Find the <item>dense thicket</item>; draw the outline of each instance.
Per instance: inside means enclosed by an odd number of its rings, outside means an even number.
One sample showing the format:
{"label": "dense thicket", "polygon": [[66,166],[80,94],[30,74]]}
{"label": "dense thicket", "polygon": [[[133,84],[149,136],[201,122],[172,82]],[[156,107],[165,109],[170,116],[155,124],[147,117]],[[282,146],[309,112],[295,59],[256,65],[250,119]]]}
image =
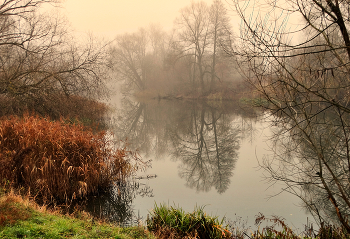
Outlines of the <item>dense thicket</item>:
{"label": "dense thicket", "polygon": [[84,198],[88,195],[110,188],[116,182],[123,180],[136,170],[137,166],[141,163],[136,156],[125,148],[116,149],[111,140],[111,136],[104,132],[94,133],[89,129],[77,124],[68,124],[63,119],[56,121],[29,115],[21,118],[15,117],[1,120],[0,125],[0,175],[1,183],[9,183],[15,187],[22,187],[29,191],[32,196],[45,200],[64,201],[80,198]]}

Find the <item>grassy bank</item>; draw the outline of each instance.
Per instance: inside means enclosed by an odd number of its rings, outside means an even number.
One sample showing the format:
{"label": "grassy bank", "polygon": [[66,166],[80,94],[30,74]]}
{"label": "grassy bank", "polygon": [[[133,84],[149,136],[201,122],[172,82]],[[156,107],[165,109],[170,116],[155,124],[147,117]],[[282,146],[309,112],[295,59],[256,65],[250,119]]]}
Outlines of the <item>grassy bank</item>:
{"label": "grassy bank", "polygon": [[126,238],[155,238],[141,227],[122,228],[115,225],[99,221],[96,221],[86,213],[82,212],[78,212],[73,215],[63,215],[56,211],[47,210],[46,207],[41,207],[34,203],[10,192],[0,196],[0,238]]}
{"label": "grassy bank", "polygon": [[[157,206],[152,210],[150,218],[147,221],[147,228],[139,226],[124,228],[114,224],[96,220],[87,213],[83,211],[78,211],[68,215],[63,215],[57,210],[51,210],[39,205],[32,201],[16,194],[11,191],[4,193],[4,189],[0,189],[0,238],[122,238],[126,239],[137,238],[145,238],[149,239],[162,238],[192,238],[219,239],[223,238],[232,239],[242,239],[246,238],[253,239],[326,239],[330,238],[341,239],[346,239],[350,237],[342,227],[326,226],[317,232],[313,232],[297,234],[291,230],[283,220],[276,217],[266,218],[260,213],[256,219],[257,225],[257,230],[252,230],[252,228],[237,227],[230,224],[226,225],[223,221],[215,217],[208,216],[203,210],[203,208],[198,208],[191,213],[185,212],[180,207],[171,207],[163,205]],[[269,222],[270,226],[261,227],[261,222]]]}

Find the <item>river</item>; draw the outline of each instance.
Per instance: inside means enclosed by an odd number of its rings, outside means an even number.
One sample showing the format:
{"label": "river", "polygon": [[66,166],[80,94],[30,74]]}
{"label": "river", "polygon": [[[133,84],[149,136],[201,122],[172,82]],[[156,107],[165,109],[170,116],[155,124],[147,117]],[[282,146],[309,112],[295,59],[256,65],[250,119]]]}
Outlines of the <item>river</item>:
{"label": "river", "polygon": [[[114,102],[112,115],[109,119],[110,129],[118,140],[127,140],[130,149],[137,151],[144,161],[150,161],[150,167],[134,176],[133,180],[126,185],[124,195],[119,191],[113,203],[109,202],[104,204],[105,209],[97,210],[98,214],[107,214],[119,222],[134,221],[135,217],[144,222],[147,216],[155,204],[164,203],[171,206],[180,206],[186,211],[193,211],[196,206],[200,207],[204,206],[204,210],[211,215],[242,223],[247,227],[253,227],[255,217],[259,212],[268,217],[275,215],[285,219],[286,223],[293,228],[302,231],[304,226],[311,217],[301,206],[300,200],[293,195],[283,192],[283,184],[269,184],[266,173],[258,167],[270,153],[269,140],[271,133],[270,123],[265,120],[267,114],[263,112],[238,102],[221,101],[205,102],[201,101],[159,100],[138,101],[126,98],[119,102]],[[97,207],[94,203],[95,212]]]}

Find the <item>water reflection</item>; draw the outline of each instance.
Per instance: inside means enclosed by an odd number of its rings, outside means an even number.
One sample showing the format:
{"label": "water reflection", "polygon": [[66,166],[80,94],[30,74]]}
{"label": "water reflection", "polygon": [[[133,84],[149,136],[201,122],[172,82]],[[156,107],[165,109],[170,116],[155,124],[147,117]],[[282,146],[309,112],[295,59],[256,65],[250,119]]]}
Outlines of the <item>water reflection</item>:
{"label": "water reflection", "polygon": [[172,154],[174,158],[182,161],[182,165],[179,174],[181,178],[185,178],[188,186],[199,191],[208,191],[214,186],[218,193],[224,193],[230,184],[230,179],[233,174],[234,167],[238,157],[238,153],[241,128],[230,124],[232,119],[221,111],[207,105],[208,104],[193,105],[186,118],[182,116],[182,120],[177,125],[173,124],[169,131],[170,136],[173,147]]}
{"label": "water reflection", "polygon": [[285,190],[301,198],[306,209],[311,212],[319,224],[324,222],[328,223],[337,224],[342,221],[347,224],[347,218],[350,214],[349,204],[350,180],[350,166],[349,127],[348,123],[350,119],[347,114],[339,114],[338,109],[327,107],[323,108],[316,106],[307,113],[313,114],[313,117],[305,118],[303,114],[289,114],[289,118],[282,115],[273,119],[279,123],[274,135],[273,149],[275,153],[273,156],[265,161],[264,168],[270,172],[270,178],[273,180],[283,181],[287,186]]}
{"label": "water reflection", "polygon": [[127,139],[133,150],[139,150],[146,158],[153,154],[156,159],[166,154],[172,155],[173,160],[182,162],[179,171],[179,176],[185,179],[187,186],[198,191],[208,191],[214,187],[219,194],[225,192],[229,186],[238,156],[241,138],[250,134],[245,133],[253,130],[249,121],[256,119],[257,114],[253,109],[249,108],[242,110],[237,102],[173,101],[159,101],[137,102],[125,97],[122,102],[122,106],[113,122],[112,127],[118,138]]}
{"label": "water reflection", "polygon": [[[251,220],[259,211],[268,215],[274,214],[283,216],[297,224],[305,221],[305,213],[299,213],[295,201],[289,195],[277,200],[273,199],[266,201],[266,197],[276,192],[266,192],[267,185],[261,182],[262,174],[256,171],[257,162],[256,157],[261,158],[265,151],[263,132],[270,134],[270,128],[265,131],[267,124],[260,119],[263,114],[250,108],[242,107],[238,102],[218,101],[211,102],[195,101],[165,100],[135,101],[126,97],[115,111],[110,123],[110,130],[114,132],[118,140],[127,139],[130,150],[137,150],[144,160],[152,160],[152,167],[134,179],[135,181],[124,187],[121,195],[116,189],[110,196],[101,198],[102,203],[90,201],[90,207],[96,216],[102,215],[126,225],[135,223],[139,215],[144,219],[153,207],[155,202],[160,203],[178,204],[186,210],[192,210],[195,205],[206,205],[207,213],[213,213],[215,216],[233,218],[236,213]],[[152,178],[146,177],[153,175],[159,176]]]}
{"label": "water reflection", "polygon": [[138,223],[138,215],[136,215],[134,209],[132,205],[134,200],[136,196],[147,197],[153,197],[153,193],[152,189],[148,186],[144,184],[139,180],[132,180],[122,183],[118,183],[114,189],[110,191],[88,199],[83,205],[84,209],[90,213],[93,217],[100,218],[113,222],[118,222],[122,226],[127,226],[134,225]]}

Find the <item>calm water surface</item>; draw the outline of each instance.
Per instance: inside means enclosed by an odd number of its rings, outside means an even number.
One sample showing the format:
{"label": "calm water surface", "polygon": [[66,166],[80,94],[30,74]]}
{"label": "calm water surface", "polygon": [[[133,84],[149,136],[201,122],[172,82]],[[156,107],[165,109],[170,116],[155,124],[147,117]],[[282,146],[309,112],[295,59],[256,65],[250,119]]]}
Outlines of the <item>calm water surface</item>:
{"label": "calm water surface", "polygon": [[[145,220],[155,203],[165,203],[171,205],[181,206],[185,211],[192,211],[195,206],[205,206],[205,211],[211,215],[236,220],[240,217],[250,225],[254,224],[255,216],[260,212],[266,216],[277,215],[286,219],[287,224],[295,228],[303,229],[309,215],[301,208],[299,199],[287,193],[280,193],[283,185],[270,185],[264,178],[264,171],[259,170],[259,164],[269,152],[268,139],[271,135],[271,129],[268,123],[264,121],[264,113],[242,106],[236,102],[197,102],[153,100],[142,102],[124,99],[121,104],[116,103],[111,121],[111,129],[119,140],[126,138],[132,149],[137,150],[145,161],[151,160],[151,166],[146,171],[138,173],[133,182],[132,193],[127,195],[125,210]],[[118,216],[119,221],[128,217]]]}

